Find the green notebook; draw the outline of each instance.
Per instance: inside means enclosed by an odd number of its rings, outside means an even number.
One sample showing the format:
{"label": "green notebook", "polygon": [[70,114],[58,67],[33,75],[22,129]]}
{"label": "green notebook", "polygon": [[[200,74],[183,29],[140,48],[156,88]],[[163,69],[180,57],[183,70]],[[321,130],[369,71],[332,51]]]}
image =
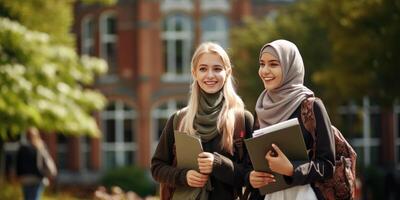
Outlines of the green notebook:
{"label": "green notebook", "polygon": [[177,166],[178,168],[182,168],[193,169],[198,170],[198,163],[197,159],[199,154],[203,151],[201,141],[199,137],[191,135],[189,135],[183,132],[176,131],[174,132],[175,138],[176,152],[177,162]]}
{"label": "green notebook", "polygon": [[309,160],[307,153],[306,147],[300,126],[297,117],[271,126],[254,131],[253,138],[246,139],[245,142],[254,170],[266,172],[274,174],[276,181],[275,183],[271,183],[259,189],[260,193],[263,195],[291,187],[291,186],[286,183],[282,174],[272,173],[268,166],[265,156],[268,151],[272,149],[272,143],[276,144],[287,157],[290,161],[299,160]]}

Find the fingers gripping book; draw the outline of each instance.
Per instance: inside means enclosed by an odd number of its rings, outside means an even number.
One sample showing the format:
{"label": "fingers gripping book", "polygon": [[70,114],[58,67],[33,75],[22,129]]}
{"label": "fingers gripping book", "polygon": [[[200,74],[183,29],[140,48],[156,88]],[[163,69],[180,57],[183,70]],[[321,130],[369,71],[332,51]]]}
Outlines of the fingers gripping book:
{"label": "fingers gripping book", "polygon": [[273,149],[271,145],[273,144],[277,145],[290,161],[297,160],[309,160],[307,153],[306,147],[298,119],[294,118],[254,131],[253,137],[245,140],[245,142],[254,170],[273,174],[275,176],[276,182],[263,186],[259,190],[262,195],[292,187],[285,182],[283,175],[272,172],[269,167],[265,156],[268,151]]}

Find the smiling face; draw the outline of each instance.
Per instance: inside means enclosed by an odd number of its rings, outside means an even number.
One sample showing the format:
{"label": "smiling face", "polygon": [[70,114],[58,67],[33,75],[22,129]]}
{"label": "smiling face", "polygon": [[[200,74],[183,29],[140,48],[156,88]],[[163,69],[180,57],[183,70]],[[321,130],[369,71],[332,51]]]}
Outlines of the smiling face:
{"label": "smiling face", "polygon": [[194,71],[192,71],[194,79],[196,80],[201,89],[207,93],[212,94],[218,92],[224,85],[226,79],[229,72],[225,68],[223,62],[221,58],[218,54],[208,53],[203,53],[199,58],[198,62],[195,67]]}
{"label": "smiling face", "polygon": [[258,73],[260,77],[263,82],[265,88],[270,91],[279,87],[280,87],[282,80],[282,68],[279,60],[275,57],[268,53],[263,53],[260,59],[260,65]]}

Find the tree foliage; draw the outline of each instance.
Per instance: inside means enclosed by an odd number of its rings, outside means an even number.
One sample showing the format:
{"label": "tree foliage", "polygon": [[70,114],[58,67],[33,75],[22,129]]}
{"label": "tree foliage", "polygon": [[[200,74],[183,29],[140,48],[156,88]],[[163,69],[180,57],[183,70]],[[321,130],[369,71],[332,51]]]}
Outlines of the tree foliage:
{"label": "tree foliage", "polygon": [[397,87],[400,83],[398,76],[400,73],[400,57],[395,55],[400,51],[400,46],[398,43],[400,36],[400,2],[391,0],[375,0],[353,1],[339,0],[336,4],[321,3],[319,7],[321,19],[329,33],[328,36],[332,45],[332,61],[329,67],[321,71],[316,74],[316,81],[330,89],[332,93],[339,92],[341,98],[358,98],[364,96],[369,96],[374,98],[384,105],[392,105],[394,99],[400,97],[400,92]]}
{"label": "tree foliage", "polygon": [[[107,69],[107,65],[103,60],[91,57],[77,55],[74,49],[74,38],[69,32],[73,21],[72,10],[74,0],[50,0],[46,1],[38,0],[1,0],[0,5],[0,119],[1,123],[0,130],[0,138],[21,133],[29,126],[36,126],[40,129],[50,132],[60,132],[74,134],[86,134],[97,135],[99,131],[96,123],[92,116],[93,112],[102,108],[106,102],[104,96],[90,87],[94,80],[95,76],[104,73]],[[116,0],[86,0],[87,3],[114,3]]]}
{"label": "tree foliage", "polygon": [[0,67],[0,119],[2,123],[0,134],[4,136],[7,132],[18,133],[24,130],[29,126],[34,125],[42,129],[50,131],[60,131],[68,133],[94,133],[98,131],[97,126],[89,112],[103,108],[105,100],[101,94],[82,86],[92,83],[94,79],[94,75],[105,72],[107,67],[104,61],[86,56],[79,58],[71,48],[58,45],[51,45],[48,34],[30,31],[23,26],[6,18],[0,18]]}

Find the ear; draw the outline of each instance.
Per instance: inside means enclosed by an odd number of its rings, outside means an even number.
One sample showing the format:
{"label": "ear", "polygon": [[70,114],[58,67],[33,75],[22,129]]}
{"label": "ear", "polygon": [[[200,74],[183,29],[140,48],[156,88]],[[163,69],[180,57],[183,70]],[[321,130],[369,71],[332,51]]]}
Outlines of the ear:
{"label": "ear", "polygon": [[225,71],[227,71],[227,75],[232,75],[232,68],[229,68]]}
{"label": "ear", "polygon": [[192,68],[191,71],[192,76],[195,81],[196,79],[196,72],[194,68]]}

